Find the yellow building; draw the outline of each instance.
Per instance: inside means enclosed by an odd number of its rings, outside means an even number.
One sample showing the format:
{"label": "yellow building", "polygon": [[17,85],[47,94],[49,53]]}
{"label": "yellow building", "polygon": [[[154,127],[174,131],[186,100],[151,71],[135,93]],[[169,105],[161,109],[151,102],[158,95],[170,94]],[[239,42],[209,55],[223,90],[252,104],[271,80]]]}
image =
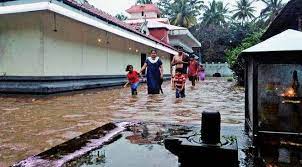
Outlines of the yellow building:
{"label": "yellow building", "polygon": [[171,55],[177,54],[174,48],[154,38],[145,35],[113,17],[101,11],[86,3],[81,5],[72,0],[51,1],[47,0],[29,0],[25,1],[9,1],[0,3],[0,92],[13,93],[50,93],[90,88],[102,87],[119,85],[123,84],[125,77],[125,68],[127,64],[132,64],[134,68],[139,69],[153,47],[156,49],[163,62],[165,75],[170,73],[170,61]]}

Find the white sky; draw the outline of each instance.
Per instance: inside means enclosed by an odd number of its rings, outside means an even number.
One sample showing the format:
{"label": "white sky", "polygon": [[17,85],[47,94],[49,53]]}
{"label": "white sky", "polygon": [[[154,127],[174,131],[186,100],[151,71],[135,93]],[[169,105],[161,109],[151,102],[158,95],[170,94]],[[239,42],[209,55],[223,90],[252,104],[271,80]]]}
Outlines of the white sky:
{"label": "white sky", "polygon": [[[136,0],[87,0],[96,7],[114,16],[119,13],[128,14],[124,11],[129,8],[133,5],[135,4]],[[265,7],[265,5],[261,2],[255,2],[254,5],[256,7],[257,11],[257,15],[260,13],[261,9]],[[237,0],[223,0],[224,3],[228,3],[228,7],[232,9],[236,1]],[[205,4],[208,4],[210,0],[204,0]],[[153,4],[154,3],[158,2],[158,0],[153,0]],[[283,0],[284,3],[290,1],[288,0]]]}

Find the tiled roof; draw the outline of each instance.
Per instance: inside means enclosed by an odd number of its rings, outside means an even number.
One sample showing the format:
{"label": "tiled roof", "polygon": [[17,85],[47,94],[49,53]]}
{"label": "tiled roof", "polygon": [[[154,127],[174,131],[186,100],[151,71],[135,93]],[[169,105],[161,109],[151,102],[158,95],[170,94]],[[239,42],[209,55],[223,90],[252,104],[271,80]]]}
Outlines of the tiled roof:
{"label": "tiled roof", "polygon": [[134,28],[134,29],[139,30],[141,26],[143,23],[139,23],[135,24],[128,24]]}
{"label": "tiled roof", "polygon": [[125,11],[127,11],[129,13],[134,13],[149,12],[156,12],[158,14],[162,13],[160,11],[155,4],[144,4],[142,5],[134,5]]}
{"label": "tiled roof", "polygon": [[107,13],[94,7],[94,6],[87,3],[80,4],[74,0],[63,0],[63,4],[64,3],[72,7],[82,11],[88,14],[96,17],[101,20],[105,21],[109,23],[122,28],[126,30],[139,35],[156,42],[159,43],[164,46],[176,50],[173,47],[151,36],[148,36],[142,33],[126,23]]}
{"label": "tiled roof", "polygon": [[167,24],[171,24],[170,23],[168,18],[142,18],[138,19],[130,18],[124,21],[125,22],[128,24],[131,24],[142,23],[146,21],[155,21]]}
{"label": "tiled roof", "polygon": [[243,51],[242,53],[262,52],[273,52],[292,51],[301,51],[302,49],[301,40],[302,42],[302,32],[295,30],[289,29],[287,30],[286,30],[281,33],[269,38],[264,41],[249,48]]}

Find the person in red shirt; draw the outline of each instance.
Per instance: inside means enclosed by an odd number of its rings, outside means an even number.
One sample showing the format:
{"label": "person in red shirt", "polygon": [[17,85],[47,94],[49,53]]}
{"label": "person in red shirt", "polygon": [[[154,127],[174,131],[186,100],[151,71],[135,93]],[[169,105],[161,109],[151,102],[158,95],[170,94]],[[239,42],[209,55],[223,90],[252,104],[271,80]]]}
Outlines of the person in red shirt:
{"label": "person in red shirt", "polygon": [[195,81],[197,80],[197,76],[199,65],[199,63],[195,60],[194,56],[191,56],[189,62],[189,71],[188,75],[189,79],[192,83],[192,86],[195,86]]}
{"label": "person in red shirt", "polygon": [[173,83],[174,83],[174,87],[176,88],[176,98],[180,98],[178,97],[184,98],[185,96],[185,84],[186,78],[182,72],[183,72],[182,69],[179,68],[177,69],[176,70]]}
{"label": "person in red shirt", "polygon": [[140,74],[135,70],[133,70],[133,66],[131,65],[127,65],[126,70],[128,72],[127,77],[128,81],[127,82],[124,86],[125,88],[130,82],[131,86],[131,91],[132,95],[137,95],[137,89],[139,85],[139,78]]}

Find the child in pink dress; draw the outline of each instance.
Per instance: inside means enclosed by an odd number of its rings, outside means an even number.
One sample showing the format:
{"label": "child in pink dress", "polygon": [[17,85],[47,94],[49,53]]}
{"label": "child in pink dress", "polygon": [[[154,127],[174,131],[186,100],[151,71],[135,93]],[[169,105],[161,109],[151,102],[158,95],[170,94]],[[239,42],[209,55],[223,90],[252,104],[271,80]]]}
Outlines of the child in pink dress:
{"label": "child in pink dress", "polygon": [[199,78],[201,81],[205,80],[205,71],[203,67],[203,65],[200,65],[199,69],[198,70],[198,74]]}

